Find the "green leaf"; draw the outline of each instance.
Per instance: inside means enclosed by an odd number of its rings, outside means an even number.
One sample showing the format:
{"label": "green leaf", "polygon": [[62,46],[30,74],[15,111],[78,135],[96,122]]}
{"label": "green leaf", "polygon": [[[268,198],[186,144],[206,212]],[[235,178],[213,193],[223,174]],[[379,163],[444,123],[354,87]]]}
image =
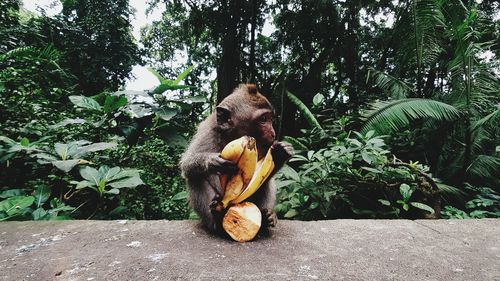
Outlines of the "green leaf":
{"label": "green leaf", "polygon": [[276,180],[275,186],[277,190],[278,189],[285,187],[294,183],[296,183],[296,181],[294,180]]}
{"label": "green leaf", "polygon": [[32,214],[33,220],[37,221],[39,220],[43,220],[48,214],[48,212],[42,208],[39,208],[32,212]]}
{"label": "green leaf", "polygon": [[296,96],[290,92],[286,90],[286,94],[288,98],[298,109],[312,128],[315,128],[319,130],[323,133],[325,132],[315,117],[311,112],[307,106]]}
{"label": "green leaf", "polygon": [[119,167],[112,167],[114,168],[106,169],[102,177],[107,181],[111,181],[117,177],[121,170],[121,168]]}
{"label": "green leaf", "polygon": [[313,98],[313,103],[315,106],[319,106],[320,105],[324,102],[325,98],[322,94],[316,94]]}
{"label": "green leaf", "polygon": [[84,119],[78,118],[67,118],[62,121],[53,125],[49,126],[49,128],[53,130],[56,129],[67,126],[67,125],[78,124],[84,124],[86,121]]}
{"label": "green leaf", "polygon": [[308,209],[312,210],[317,208],[319,206],[319,202],[315,201],[311,203]]}
{"label": "green leaf", "polygon": [[30,146],[29,145],[29,140],[25,137],[23,137],[20,142],[21,146],[26,147]]}
{"label": "green leaf", "polygon": [[82,146],[78,148],[76,153],[72,157],[77,158],[83,157],[89,153],[94,152],[100,151],[108,149],[112,149],[116,147],[117,143],[104,142],[101,142],[97,143],[93,143],[88,145]]}
{"label": "green leaf", "polygon": [[179,201],[186,200],[188,197],[188,193],[186,191],[183,191],[179,192],[172,197],[172,200],[175,201]]}
{"label": "green leaf", "polygon": [[39,185],[35,191],[34,195],[35,199],[35,203],[38,208],[39,208],[47,201],[51,194],[51,190],[49,186],[43,185]]}
{"label": "green leaf", "polygon": [[54,148],[56,152],[60,158],[60,159],[65,160],[66,160],[68,156],[68,152],[69,146],[68,144],[56,143],[54,146]]}
{"label": "green leaf", "polygon": [[9,189],[11,190],[7,190],[0,193],[0,198],[7,198],[15,196],[20,196],[25,195],[26,192],[22,189]]}
{"label": "green leaf", "polygon": [[105,192],[105,193],[109,194],[113,194],[116,195],[120,193],[119,189],[114,188],[112,189],[111,189]]}
{"label": "green leaf", "polygon": [[297,182],[300,182],[300,178],[298,174],[294,169],[287,165],[284,165],[280,171],[284,176]]}
{"label": "green leaf", "polygon": [[127,208],[124,206],[119,206],[115,208],[109,212],[109,215],[113,217],[117,217],[121,215],[127,211]]}
{"label": "green leaf", "polygon": [[174,108],[160,108],[155,112],[157,116],[163,120],[168,121],[177,114],[177,110]]}
{"label": "green leaf", "polygon": [[135,187],[141,185],[145,184],[144,183],[140,178],[139,176],[133,176],[135,177],[131,177],[109,183],[108,185],[114,188],[130,188]]}
{"label": "green leaf", "polygon": [[373,68],[368,69],[367,79],[373,79],[376,85],[382,89],[386,92],[393,98],[405,98],[408,93],[412,91],[412,87],[409,84],[402,80],[385,73],[377,70]]}
{"label": "green leaf", "polygon": [[193,96],[182,99],[185,101],[188,101],[194,103],[203,103],[207,101],[207,98],[203,96],[199,95],[201,96]]}
{"label": "green leaf", "polygon": [[378,174],[383,173],[383,172],[384,171],[373,168],[369,167],[363,167],[365,166],[361,167],[361,169],[374,173]]}
{"label": "green leaf", "polygon": [[166,80],[161,74],[160,74],[155,70],[152,68],[147,68],[147,70],[151,73],[158,79],[161,84],[162,84],[167,81]]}
{"label": "green leaf", "polygon": [[193,69],[193,66],[190,66],[185,70],[175,79],[174,84],[175,85],[177,85],[186,78]]}
{"label": "green leaf", "polygon": [[74,168],[81,160],[82,159],[73,159],[71,160],[67,160],[53,161],[52,164],[57,168],[62,171],[67,173],[68,172]]}
{"label": "green leaf", "polygon": [[74,181],[71,183],[76,184],[76,189],[83,189],[83,188],[95,186],[96,185],[91,182],[86,180],[81,181],[77,182]]}
{"label": "green leaf", "polygon": [[407,202],[408,202],[413,192],[412,188],[408,185],[403,183],[403,184],[400,185],[400,193],[402,196],[404,201]]}
{"label": "green leaf", "polygon": [[425,204],[418,202],[410,202],[411,205],[419,209],[420,209],[430,212],[432,214],[434,214],[434,209],[431,207]]}
{"label": "green leaf", "polygon": [[371,164],[372,162],[372,155],[367,152],[366,150],[362,150],[361,153],[362,158],[366,163]]}
{"label": "green leaf", "polygon": [[105,113],[109,113],[114,111],[126,105],[128,101],[126,97],[124,96],[120,96],[108,95],[106,97],[103,109]]}
{"label": "green leaf", "polygon": [[284,217],[287,218],[292,218],[298,215],[299,213],[298,211],[294,209],[290,209],[287,213],[285,213]]}
{"label": "green leaf", "polygon": [[403,205],[403,209],[406,211],[410,210],[409,209],[409,205],[405,203]]}
{"label": "green leaf", "polygon": [[99,111],[102,111],[102,107],[100,106],[98,102],[91,98],[83,96],[69,96],[70,101],[75,105],[82,108]]}
{"label": "green leaf", "polygon": [[101,179],[98,171],[94,168],[87,166],[86,166],[81,169],[80,170],[80,174],[82,177],[83,178],[92,183],[93,185],[98,186]]}
{"label": "green leaf", "polygon": [[5,213],[9,216],[14,216],[22,214],[24,209],[25,209],[31,206],[35,200],[36,199],[32,196],[16,196],[8,198],[2,201],[0,201],[0,211],[6,212]]}
{"label": "green leaf", "polygon": [[379,202],[383,205],[387,206],[391,206],[391,205],[390,201],[382,199],[378,199]]}

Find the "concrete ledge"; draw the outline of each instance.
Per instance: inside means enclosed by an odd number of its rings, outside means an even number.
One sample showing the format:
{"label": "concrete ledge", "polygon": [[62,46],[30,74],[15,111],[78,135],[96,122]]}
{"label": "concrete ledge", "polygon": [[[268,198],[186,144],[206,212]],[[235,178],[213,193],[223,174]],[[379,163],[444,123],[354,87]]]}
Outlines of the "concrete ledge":
{"label": "concrete ledge", "polygon": [[241,244],[209,235],[200,228],[197,222],[189,221],[70,221],[48,222],[0,222],[0,280],[500,280],[500,220],[485,220],[421,220],[417,221],[395,220],[343,220],[310,222],[280,221],[272,236]]}

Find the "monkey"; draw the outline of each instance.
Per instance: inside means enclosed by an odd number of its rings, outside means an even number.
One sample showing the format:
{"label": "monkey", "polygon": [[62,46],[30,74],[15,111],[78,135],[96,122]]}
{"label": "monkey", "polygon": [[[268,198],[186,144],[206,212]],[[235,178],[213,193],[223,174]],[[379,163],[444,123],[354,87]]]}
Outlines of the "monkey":
{"label": "monkey", "polygon": [[221,158],[220,153],[227,143],[246,135],[256,138],[258,158],[264,157],[270,147],[275,165],[273,173],[263,185],[247,201],[255,203],[262,213],[262,234],[277,223],[277,217],[274,209],[276,198],[276,190],[272,177],[285,163],[293,154],[293,146],[285,142],[279,142],[275,140],[276,136],[272,123],[274,109],[268,99],[259,92],[254,84],[240,84],[231,94],[221,101],[213,113],[200,123],[186,150],[181,157],[180,164],[182,175],[187,184],[189,204],[199,216],[204,226],[211,232],[222,234],[222,218],[225,211],[220,208],[223,196],[219,178],[219,174],[233,174],[237,172],[238,168],[236,163]]}

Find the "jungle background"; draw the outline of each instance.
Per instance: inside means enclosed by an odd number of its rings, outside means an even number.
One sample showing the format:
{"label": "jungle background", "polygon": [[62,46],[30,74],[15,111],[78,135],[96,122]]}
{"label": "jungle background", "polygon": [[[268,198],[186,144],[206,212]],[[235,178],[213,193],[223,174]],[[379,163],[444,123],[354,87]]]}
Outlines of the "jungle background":
{"label": "jungle background", "polygon": [[[497,1],[433,0],[393,1],[381,0],[346,1],[338,0],[254,0],[238,1],[152,0],[147,3],[147,12],[160,11],[162,17],[140,28],[140,41],[133,37],[131,22],[135,12],[128,0],[71,0],[53,1],[59,8],[55,14],[40,10],[36,13],[23,7],[23,1],[5,0],[0,2],[0,220],[109,219],[180,219],[197,218],[188,206],[185,184],[180,175],[178,161],[196,127],[238,83],[255,83],[276,108],[274,124],[279,139],[292,143],[298,153],[276,177],[278,189],[277,213],[281,218],[310,220],[344,218],[479,218],[500,216],[500,149],[499,134],[500,108],[500,15],[500,6]],[[126,89],[126,82],[133,78],[132,69],[136,65],[146,66],[158,81],[155,86],[139,90]]]}

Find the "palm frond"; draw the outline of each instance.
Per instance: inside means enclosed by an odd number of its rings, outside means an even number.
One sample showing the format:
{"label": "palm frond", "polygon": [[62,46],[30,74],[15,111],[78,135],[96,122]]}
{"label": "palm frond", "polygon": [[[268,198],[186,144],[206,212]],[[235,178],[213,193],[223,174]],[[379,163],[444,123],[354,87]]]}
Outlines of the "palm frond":
{"label": "palm frond", "polygon": [[494,156],[486,155],[478,155],[471,163],[468,167],[466,171],[469,177],[477,179],[492,178],[498,178],[498,171],[500,171],[500,158]]}
{"label": "palm frond", "polygon": [[21,57],[32,56],[39,53],[39,49],[34,47],[19,47],[14,49],[13,49],[0,56],[0,61],[4,60],[11,57]]}
{"label": "palm frond", "polygon": [[367,80],[372,78],[376,85],[382,89],[392,97],[398,99],[405,98],[409,92],[413,91],[412,90],[411,86],[404,81],[388,74],[377,70],[372,68],[370,68],[367,76]]}
{"label": "palm frond", "polygon": [[478,120],[472,124],[471,128],[473,131],[478,129],[486,124],[492,123],[493,125],[496,121],[500,120],[500,106],[499,109],[496,110],[484,117]]}
{"label": "palm frond", "polygon": [[433,100],[425,99],[412,98],[410,99],[404,99],[386,102],[379,102],[373,105],[373,109],[364,114],[365,122],[360,132],[364,133],[373,130],[381,134],[386,134],[391,132],[400,130],[406,127],[413,121],[425,118],[431,118],[440,121],[449,121],[456,120],[460,115],[459,111],[454,107],[448,104]]}

